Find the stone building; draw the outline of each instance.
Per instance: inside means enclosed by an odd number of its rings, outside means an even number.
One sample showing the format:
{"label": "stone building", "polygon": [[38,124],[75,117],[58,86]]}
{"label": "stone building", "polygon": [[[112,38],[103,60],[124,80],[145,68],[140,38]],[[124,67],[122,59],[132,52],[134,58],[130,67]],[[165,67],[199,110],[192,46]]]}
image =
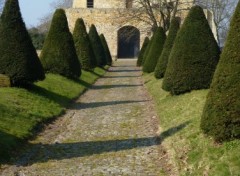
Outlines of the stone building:
{"label": "stone building", "polygon": [[[87,28],[89,28],[91,24],[95,25],[99,33],[103,33],[105,36],[109,46],[111,54],[114,58],[132,58],[136,57],[143,42],[145,37],[151,35],[151,27],[147,21],[132,19],[127,19],[135,14],[138,4],[131,0],[73,0],[73,4],[72,8],[66,9],[66,14],[68,19],[70,30],[73,30],[77,18],[83,18],[85,22]],[[177,15],[183,18],[187,15],[187,11]],[[209,20],[213,20],[207,11],[206,14]],[[128,31],[132,31],[130,35],[127,35]],[[213,24],[212,22],[209,23]],[[185,0],[183,1],[189,1]]]}

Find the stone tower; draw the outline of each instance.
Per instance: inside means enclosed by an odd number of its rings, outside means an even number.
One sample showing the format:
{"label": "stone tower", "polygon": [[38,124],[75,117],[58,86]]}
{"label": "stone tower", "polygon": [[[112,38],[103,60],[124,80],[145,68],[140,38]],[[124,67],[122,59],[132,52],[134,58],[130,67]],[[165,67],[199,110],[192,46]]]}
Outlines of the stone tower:
{"label": "stone tower", "polygon": [[[109,46],[110,50],[112,56],[116,58],[132,58],[137,57],[140,47],[142,44],[145,37],[151,35],[151,27],[146,22],[133,20],[134,19],[129,20],[128,17],[135,14],[134,10],[138,4],[133,0],[73,0],[73,8],[66,9],[66,13],[68,20],[70,29],[73,30],[75,23],[78,18],[83,18],[88,29],[93,23],[95,25],[100,35],[102,32],[105,36]],[[216,36],[216,30],[211,13],[205,10],[206,16],[213,30],[213,32]],[[177,15],[183,19],[187,16],[188,10],[182,13]],[[188,7],[189,9],[191,5]],[[189,0],[182,0],[187,1]]]}
{"label": "stone tower", "polygon": [[[91,24],[95,25],[100,35],[102,32],[105,36],[109,46],[110,50],[112,56],[118,58],[132,58],[137,57],[140,47],[145,37],[151,35],[149,26],[143,22],[135,21],[132,20],[127,22],[122,14],[126,14],[133,13],[134,8],[137,5],[132,2],[125,0],[73,0],[73,7],[69,9],[66,9],[66,13],[68,20],[70,29],[73,30],[77,18],[83,18],[85,22],[87,28],[89,28]],[[123,33],[127,33],[128,31],[132,31],[131,36],[127,35],[123,35]]]}
{"label": "stone tower", "polygon": [[126,0],[74,0],[73,3],[73,8],[95,8],[97,9],[101,8],[105,9],[108,8],[112,9],[127,8],[127,6],[130,7],[134,5],[133,2],[129,1],[128,0],[128,4]]}

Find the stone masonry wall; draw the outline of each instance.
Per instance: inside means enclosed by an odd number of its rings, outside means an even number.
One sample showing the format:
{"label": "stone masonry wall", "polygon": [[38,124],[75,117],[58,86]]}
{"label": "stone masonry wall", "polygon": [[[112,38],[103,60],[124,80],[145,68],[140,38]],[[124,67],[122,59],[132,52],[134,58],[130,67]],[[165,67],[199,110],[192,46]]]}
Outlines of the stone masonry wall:
{"label": "stone masonry wall", "polygon": [[[126,8],[126,1],[124,0],[94,0],[94,8],[114,8],[112,9]],[[73,8],[87,8],[87,0],[74,0],[73,3]],[[135,7],[139,6],[139,3],[136,1],[131,2],[133,3],[133,7]]]}
{"label": "stone masonry wall", "polygon": [[[92,23],[95,25],[97,29],[99,34],[103,33],[105,36],[109,46],[112,57],[117,57],[118,45],[118,30],[125,26],[133,26],[139,29],[140,33],[140,47],[143,42],[145,37],[151,35],[151,27],[146,22],[133,20],[134,19],[128,20],[128,17],[134,15],[134,8],[126,9],[126,0],[94,0],[94,8],[86,8],[87,0],[73,0],[73,8],[66,9],[66,13],[68,20],[70,30],[73,31],[75,23],[78,18],[83,18],[88,30]],[[209,10],[204,10],[205,13],[216,39],[217,39],[217,34],[216,27],[214,23],[212,14]],[[190,9],[192,6],[192,0],[184,0],[185,3],[181,4],[180,7],[182,9]],[[187,10],[177,12],[179,13],[176,15],[181,17],[183,22],[189,11]],[[137,6],[136,4],[133,4],[133,8]]]}
{"label": "stone masonry wall", "polygon": [[[94,0],[94,8],[125,8],[126,6],[126,2],[123,0]],[[87,0],[74,0],[73,4],[73,8],[87,8]]]}
{"label": "stone masonry wall", "polygon": [[151,35],[151,33],[147,32],[151,30],[149,26],[143,22],[136,21],[126,22],[123,15],[118,15],[120,14],[124,14],[133,13],[135,12],[125,9],[118,10],[110,9],[90,9],[80,8],[76,9],[72,8],[70,9],[66,9],[66,13],[68,20],[70,30],[73,31],[75,24],[76,20],[79,18],[83,18],[85,22],[87,28],[88,30],[92,23],[93,24],[95,25],[97,29],[99,34],[103,33],[105,36],[109,46],[111,54],[113,57],[117,57],[118,43],[118,31],[121,27],[128,26],[133,26],[139,29],[140,33],[140,46],[141,46],[143,42],[145,37]]}

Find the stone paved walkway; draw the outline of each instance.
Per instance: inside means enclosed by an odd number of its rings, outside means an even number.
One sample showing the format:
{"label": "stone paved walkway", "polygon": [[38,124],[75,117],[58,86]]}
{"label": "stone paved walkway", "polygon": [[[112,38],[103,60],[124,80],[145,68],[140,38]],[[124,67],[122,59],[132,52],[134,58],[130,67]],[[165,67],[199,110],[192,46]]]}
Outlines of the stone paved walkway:
{"label": "stone paved walkway", "polygon": [[31,145],[18,160],[17,162],[5,168],[0,174],[4,176],[12,175],[21,176],[47,176],[82,175],[91,176],[112,175],[149,176],[168,175],[166,167],[168,166],[165,152],[157,136],[158,127],[159,123],[155,114],[152,103],[143,85],[140,69],[135,66],[136,61],[120,60],[109,71],[104,78],[99,79],[94,86],[81,97],[66,114],[51,125],[33,141],[31,141]]}

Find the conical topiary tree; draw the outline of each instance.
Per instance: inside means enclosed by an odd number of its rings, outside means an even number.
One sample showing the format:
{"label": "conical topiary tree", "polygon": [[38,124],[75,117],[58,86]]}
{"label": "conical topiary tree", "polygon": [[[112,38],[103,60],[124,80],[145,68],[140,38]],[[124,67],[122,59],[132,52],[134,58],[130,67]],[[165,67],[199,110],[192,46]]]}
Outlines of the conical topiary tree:
{"label": "conical topiary tree", "polygon": [[168,64],[163,83],[163,89],[170,92],[175,95],[187,92],[193,90],[209,88],[217,63],[218,63],[220,51],[216,41],[207,20],[201,7],[195,5],[190,11],[181,28],[178,33],[170,55]]}
{"label": "conical topiary tree", "polygon": [[229,140],[235,138],[240,138],[240,0],[233,16],[230,26],[230,29],[223,52],[222,52],[220,60],[216,70],[210,90],[208,94],[207,99],[201,120],[201,129],[207,134],[213,137],[216,141],[220,141]]}
{"label": "conical topiary tree", "polygon": [[176,17],[172,19],[169,31],[168,36],[166,40],[164,45],[163,50],[159,58],[157,65],[156,64],[154,75],[155,73],[155,77],[159,79],[163,77],[166,70],[170,53],[174,43],[174,41],[177,35],[178,29],[179,31],[180,23],[180,18],[178,17]]}
{"label": "conical topiary tree", "polygon": [[106,65],[107,63],[107,62],[103,46],[101,42],[101,40],[96,29],[95,25],[91,25],[89,32],[89,36],[94,53],[97,61],[97,65],[101,67]]}
{"label": "conical topiary tree", "polygon": [[148,73],[153,72],[155,68],[158,61],[158,59],[161,54],[166,37],[165,33],[162,27],[158,27],[158,28],[154,34],[152,43],[145,61],[143,67],[143,72],[147,72]]}
{"label": "conical topiary tree", "polygon": [[106,58],[107,62],[107,65],[111,66],[112,64],[112,58],[108,45],[104,35],[102,33],[100,36],[101,42],[104,48]]}
{"label": "conical topiary tree", "polygon": [[144,64],[146,59],[151,47],[153,39],[153,35],[149,40],[149,42],[143,55],[142,64],[141,62],[142,67]]}
{"label": "conical topiary tree", "polygon": [[35,49],[33,45],[30,37],[26,29],[24,22],[23,22],[19,6],[18,0],[7,0],[1,17],[0,28],[0,74],[5,74],[10,77],[13,86],[23,86],[29,83],[39,80],[43,80],[45,77],[43,69]]}
{"label": "conical topiary tree", "polygon": [[69,30],[67,20],[64,9],[57,9],[54,14],[49,32],[44,43],[43,49],[40,56],[43,66],[46,72],[49,72],[62,75],[69,78],[77,78],[80,76],[81,72],[81,68],[76,52],[72,35]]}
{"label": "conical topiary tree", "polygon": [[82,18],[80,19],[81,18],[77,19],[73,33],[73,37],[77,54],[83,70],[90,70],[98,65],[94,54],[93,51],[90,41],[84,22]]}
{"label": "conical topiary tree", "polygon": [[139,53],[137,62],[137,66],[142,66],[142,63],[144,55],[145,52],[149,43],[149,38],[147,37],[145,37],[142,47]]}

